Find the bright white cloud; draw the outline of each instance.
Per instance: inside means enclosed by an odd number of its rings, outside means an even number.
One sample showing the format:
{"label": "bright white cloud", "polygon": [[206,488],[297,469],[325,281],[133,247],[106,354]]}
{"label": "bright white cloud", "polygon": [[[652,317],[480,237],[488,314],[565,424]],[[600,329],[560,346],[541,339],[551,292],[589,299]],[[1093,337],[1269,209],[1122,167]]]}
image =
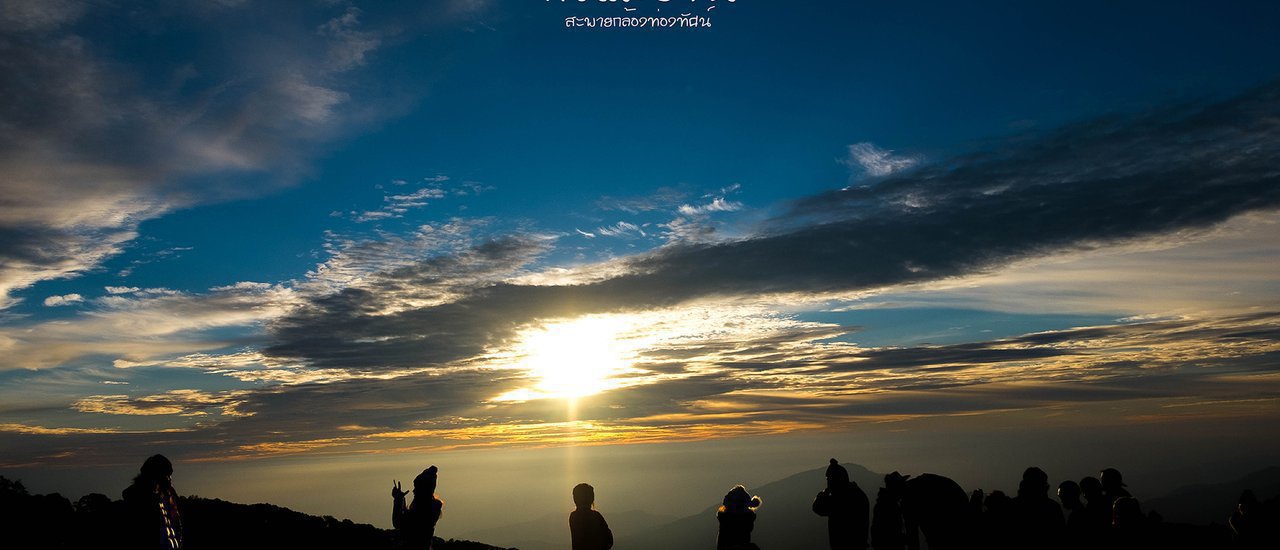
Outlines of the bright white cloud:
{"label": "bright white cloud", "polygon": [[743,206],[742,202],[728,201],[722,197],[717,197],[710,203],[699,206],[695,206],[686,204],[682,205],[678,208],[678,212],[684,215],[691,216],[707,214],[717,212],[729,212],[741,210]]}
{"label": "bright white cloud", "polygon": [[648,234],[638,225],[624,221],[620,221],[610,226],[597,228],[595,233],[603,236],[614,237],[644,237]]}
{"label": "bright white cloud", "polygon": [[75,293],[47,297],[43,302],[44,306],[51,307],[72,305],[85,301],[82,295]]}

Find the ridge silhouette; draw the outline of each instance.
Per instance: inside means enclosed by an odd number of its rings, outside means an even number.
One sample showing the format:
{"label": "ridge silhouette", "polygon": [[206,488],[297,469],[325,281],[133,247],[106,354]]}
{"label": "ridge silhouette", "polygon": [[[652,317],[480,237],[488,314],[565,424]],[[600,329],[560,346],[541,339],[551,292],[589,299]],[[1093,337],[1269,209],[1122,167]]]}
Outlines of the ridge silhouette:
{"label": "ridge silhouette", "polygon": [[[1024,470],[1015,499],[998,490],[967,493],[954,481],[936,474],[907,475],[894,472],[882,477],[866,538],[835,536],[846,532],[840,523],[832,527],[832,498],[847,476],[861,480],[881,478],[857,465],[842,466],[833,460],[826,468],[804,472],[760,487],[759,495],[777,495],[768,508],[759,508],[763,500],[738,485],[725,496],[717,515],[719,527],[715,532],[707,514],[692,516],[702,534],[716,533],[722,550],[816,548],[872,543],[876,549],[949,548],[1276,548],[1280,515],[1280,495],[1275,490],[1274,467],[1227,484],[1256,481],[1265,493],[1243,490],[1226,504],[1216,499],[1217,520],[1208,526],[1169,522],[1125,488],[1116,471],[1058,483],[1057,500],[1050,496],[1050,475],[1034,466]],[[72,502],[59,494],[30,494],[21,482],[0,477],[0,540],[5,548],[74,548],[96,546],[142,548],[403,548],[409,540],[393,531],[327,517],[310,516],[268,504],[246,505],[192,496],[179,496],[169,481],[173,466],[161,455],[150,457],[119,501],[95,492]],[[657,548],[664,550],[708,548],[691,539],[659,546],[636,531],[619,540],[616,549]],[[435,468],[429,468],[414,482],[421,495],[438,520],[443,503],[434,496]],[[583,483],[573,490],[578,511],[591,511],[607,531],[608,526],[592,507],[595,491]],[[467,541],[429,539],[435,550],[495,550],[499,547]],[[1109,516],[1103,519],[1089,510],[1110,502]],[[1203,485],[1180,489],[1174,494],[1205,494]],[[406,494],[396,482],[392,496],[402,505]],[[820,478],[827,486],[816,498],[811,491]],[[610,541],[578,550],[610,550]],[[651,531],[669,531],[679,520]],[[139,516],[141,501],[149,512]],[[415,507],[397,506],[401,513]]]}

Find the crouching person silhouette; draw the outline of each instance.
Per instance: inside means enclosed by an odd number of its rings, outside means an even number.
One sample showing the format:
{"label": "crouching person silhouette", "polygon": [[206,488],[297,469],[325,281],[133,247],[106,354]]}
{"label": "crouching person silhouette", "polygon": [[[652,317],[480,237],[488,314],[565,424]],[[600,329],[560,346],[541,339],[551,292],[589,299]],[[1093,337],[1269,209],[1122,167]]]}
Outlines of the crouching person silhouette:
{"label": "crouching person silhouette", "polygon": [[392,524],[399,531],[403,548],[417,550],[428,550],[432,548],[435,527],[442,513],[443,501],[434,494],[437,484],[437,467],[432,465],[414,479],[412,492],[414,496],[413,501],[406,506],[405,500],[406,492],[402,490],[399,481],[394,481],[392,495],[394,500],[392,518]]}
{"label": "crouching person silhouette", "polygon": [[608,550],[612,548],[614,542],[612,533],[607,523],[601,514],[593,508],[595,496],[593,487],[585,483],[581,483],[573,488],[572,494],[576,509],[568,515],[572,541],[572,550]]}

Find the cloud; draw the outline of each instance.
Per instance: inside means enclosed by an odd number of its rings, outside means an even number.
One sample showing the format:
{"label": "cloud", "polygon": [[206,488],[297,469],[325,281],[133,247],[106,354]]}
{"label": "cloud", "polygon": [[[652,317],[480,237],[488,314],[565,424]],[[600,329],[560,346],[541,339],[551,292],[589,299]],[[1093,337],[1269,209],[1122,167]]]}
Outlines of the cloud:
{"label": "cloud", "polygon": [[1239,312],[1271,303],[1275,280],[1273,266],[1280,261],[1280,242],[1273,237],[1280,228],[1280,218],[1266,211],[1239,216],[1208,230],[1184,230],[1149,240],[1089,251],[1023,260],[997,271],[959,279],[939,281],[891,290],[852,302],[853,307],[866,307],[870,300],[889,303],[896,307],[945,307],[1033,313],[1052,311],[1063,313],[1087,313],[1110,312],[1119,316],[1136,315],[1140,318]]}
{"label": "cloud", "polygon": [[[316,147],[372,117],[369,112],[338,109],[353,98],[340,75],[357,65],[378,44],[355,30],[354,11],[338,17],[312,40],[278,40],[261,43],[254,51],[238,47],[198,48],[202,42],[236,43],[221,34],[234,32],[218,12],[174,10],[172,18],[198,17],[205,32],[182,36],[197,50],[219,54],[188,60],[180,50],[161,52],[141,65],[120,58],[112,37],[89,39],[76,33],[72,21],[86,17],[113,21],[125,28],[134,21],[112,6],[58,1],[6,3],[0,19],[0,47],[0,95],[10,99],[0,106],[0,170],[6,174],[0,185],[0,309],[17,303],[14,293],[44,280],[77,277],[119,254],[136,237],[139,223],[191,205],[249,195],[292,181]],[[339,54],[330,65],[318,58],[331,41]],[[220,180],[219,186],[206,185],[208,175],[238,175]]]}
{"label": "cloud", "polygon": [[429,204],[428,199],[440,199],[447,196],[447,192],[443,188],[425,187],[412,192],[384,196],[385,205],[379,210],[362,212],[353,219],[358,222],[378,221],[388,219],[402,218],[409,210],[424,207]]}
{"label": "cloud", "polygon": [[[888,176],[870,187],[855,187],[804,199],[748,236],[712,241],[679,241],[641,255],[577,267],[567,276],[539,264],[555,250],[555,237],[533,234],[503,236],[484,234],[484,222],[458,220],[420,227],[411,234],[362,240],[329,235],[329,259],[292,286],[243,283],[194,294],[128,288],[87,302],[92,310],[78,320],[0,329],[0,348],[16,367],[47,367],[86,357],[111,357],[119,367],[176,366],[264,384],[244,393],[100,395],[80,401],[81,409],[133,421],[220,410],[219,420],[164,437],[193,456],[227,458],[322,448],[355,451],[585,440],[654,440],[815,429],[851,422],[1063,406],[1109,399],[1169,403],[1275,399],[1276,391],[1277,313],[1169,320],[1032,334],[997,341],[903,348],[865,348],[831,339],[855,329],[729,309],[747,304],[780,307],[837,294],[895,290],[989,274],[1030,259],[1126,247],[1201,231],[1246,213],[1270,213],[1280,201],[1274,85],[1219,104],[1186,106],[1078,124],[1006,147]],[[493,397],[534,384],[537,376],[499,361],[530,329],[588,314],[638,316],[653,334],[678,334],[644,345],[628,384],[581,401],[578,418],[570,422],[559,402],[499,403]],[[106,455],[102,437],[121,447],[145,441],[146,434],[100,434],[14,422],[0,431],[57,440],[65,448]],[[31,459],[30,446],[3,442],[3,462]],[[700,317],[696,328],[682,328],[673,311]],[[229,336],[221,331],[231,327],[263,328]]]}
{"label": "cloud", "polygon": [[673,209],[680,205],[688,196],[686,192],[670,187],[661,187],[651,195],[636,197],[616,197],[604,196],[596,201],[596,207],[605,210],[614,210],[626,212],[632,214]]}
{"label": "cloud", "polygon": [[893,151],[881,149],[870,143],[864,142],[848,146],[848,157],[842,162],[852,168],[858,169],[873,177],[883,177],[912,167],[919,163],[920,159],[913,157],[903,157],[893,155]]}
{"label": "cloud", "polygon": [[227,417],[243,416],[248,413],[241,413],[236,408],[243,403],[237,399],[245,394],[244,390],[215,393],[196,390],[183,389],[169,391],[162,394],[132,398],[126,395],[96,395],[83,398],[71,404],[73,409],[84,413],[143,416],[162,415],[175,415],[188,416],[207,415],[211,410]]}
{"label": "cloud", "polygon": [[598,227],[595,232],[598,235],[610,237],[627,237],[631,238],[646,237],[646,233],[641,227],[631,223],[623,221],[620,221],[613,225],[605,227]]}
{"label": "cloud", "polygon": [[[991,153],[974,154],[885,179],[871,187],[848,188],[797,201],[787,213],[767,223],[756,234],[736,239],[706,242],[678,242],[649,253],[602,265],[611,275],[588,283],[561,286],[518,284],[497,275],[534,258],[527,243],[494,244],[502,270],[467,274],[467,283],[440,294],[444,278],[430,280],[432,299],[418,298],[420,307],[404,307],[389,313],[385,303],[412,287],[414,266],[378,274],[379,284],[310,300],[304,314],[286,316],[273,326],[275,341],[265,353],[328,366],[403,367],[446,363],[480,353],[486,345],[510,339],[516,328],[543,319],[604,312],[645,310],[725,297],[863,292],[987,273],[1024,259],[1104,248],[1183,231],[1204,229],[1244,213],[1280,207],[1280,119],[1264,115],[1280,107],[1274,83],[1221,103],[1178,107],[1072,125]],[[456,261],[438,257],[421,264],[426,270]],[[457,258],[466,266],[472,251]]]}
{"label": "cloud", "polygon": [[986,272],[1020,259],[1099,248],[1186,230],[1204,229],[1246,212],[1275,209],[1280,203],[1280,174],[1273,168],[1280,155],[1280,121],[1263,114],[1277,107],[1277,85],[1272,84],[1223,103],[1166,109],[1126,118],[1080,123],[998,152],[971,155],[884,180],[874,186],[835,191],[802,200],[754,237],[731,242],[670,247],[634,262],[634,275],[603,283],[616,289],[666,288],[668,295],[692,297],[715,293],[858,291]]}
{"label": "cloud", "polygon": [[355,7],[349,7],[345,13],[328,21],[317,29],[318,34],[330,39],[329,50],[329,61],[336,70],[345,70],[365,64],[365,55],[379,47],[382,39],[377,33],[359,31],[355,30],[359,23],[359,17],[363,12]]}
{"label": "cloud", "polygon": [[[282,286],[246,283],[212,289],[205,294],[190,294],[160,289],[152,289],[126,294],[112,294],[83,302],[86,306],[79,316],[73,319],[43,322],[27,326],[0,327],[0,351],[6,358],[0,369],[43,369],[59,366],[89,356],[113,358],[116,366],[136,366],[162,364],[169,358],[199,351],[210,351],[237,344],[243,345],[256,341],[253,328],[292,309],[298,301],[297,293]],[[238,329],[238,334],[227,332],[217,333],[219,329]]]}
{"label": "cloud", "polygon": [[74,0],[11,0],[0,7],[0,30],[13,31],[32,31],[49,30],[76,21],[86,10],[85,2]]}
{"label": "cloud", "polygon": [[738,192],[742,186],[736,183],[721,189],[716,193],[705,194],[702,198],[712,198],[710,203],[697,206],[689,204],[681,204],[676,210],[677,216],[669,222],[659,225],[666,231],[663,235],[669,243],[695,244],[729,240],[726,236],[720,234],[722,224],[712,220],[714,214],[741,210],[744,205],[740,202],[727,200],[725,195]]}
{"label": "cloud", "polygon": [[[330,258],[307,274],[307,280],[302,286],[308,293],[337,291],[384,272],[393,272],[425,262],[446,262],[449,255],[467,255],[484,240],[482,233],[490,220],[453,218],[441,223],[425,224],[405,235],[384,234],[380,239],[349,238],[330,233],[324,247]],[[500,240],[524,240],[530,242],[545,242],[547,238],[536,235],[530,235],[523,237],[500,238]]]}
{"label": "cloud", "polygon": [[79,294],[74,293],[70,294],[55,296],[49,296],[42,302],[47,307],[65,306],[83,302],[83,297]]}
{"label": "cloud", "polygon": [[[956,345],[873,349],[827,339],[848,328],[802,322],[761,309],[701,308],[642,314],[622,337],[647,337],[634,368],[645,371],[629,385],[579,399],[573,419],[560,399],[497,403],[493,397],[532,383],[531,374],[478,361],[462,361],[447,368],[406,371],[386,378],[354,377],[217,392],[181,390],[141,396],[99,395],[78,400],[74,406],[88,415],[109,415],[125,424],[108,430],[71,426],[50,429],[19,423],[0,424],[0,431],[27,438],[50,437],[39,445],[4,445],[0,462],[41,461],[33,452],[76,451],[86,462],[132,456],[138,444],[162,437],[174,454],[194,459],[254,458],[323,448],[333,452],[381,452],[491,446],[626,443],[709,439],[744,435],[839,429],[867,422],[892,422],[1032,409],[1063,413],[1106,401],[1151,421],[1176,422],[1180,415],[1267,418],[1274,413],[1280,383],[1275,358],[1280,349],[1280,313],[1264,312],[1246,315],[1087,327]],[[128,422],[151,422],[146,430]],[[248,355],[230,362],[253,362]],[[204,358],[212,369],[217,357]]]}
{"label": "cloud", "polygon": [[[491,323],[503,326],[502,313],[485,309],[472,312],[459,310],[433,324],[402,332],[402,323],[427,311],[458,308],[460,300],[501,280],[522,276],[525,267],[550,249],[551,239],[534,235],[487,240],[466,249],[407,263],[399,254],[392,254],[394,265],[381,263],[388,248],[379,242],[354,243],[339,257],[314,275],[318,278],[338,277],[346,283],[332,292],[313,295],[300,309],[272,323],[270,330],[279,337],[267,355],[311,358],[311,348],[325,347],[331,358],[312,364],[345,368],[366,366],[359,358],[363,350],[377,347],[378,365],[420,365],[453,360],[482,352],[488,333],[499,339],[507,333],[507,329],[475,331],[471,329]],[[417,353],[424,345],[433,350],[407,362],[399,353]],[[352,271],[363,273],[359,280],[339,274]],[[392,243],[392,251],[414,243]],[[377,271],[365,272],[361,265],[375,267]],[[380,329],[367,323],[384,324]]]}
{"label": "cloud", "polygon": [[743,207],[742,203],[734,201],[728,201],[721,197],[717,197],[711,203],[700,206],[695,206],[684,204],[678,208],[678,212],[683,215],[690,216],[700,215],[715,212],[730,212],[739,210]]}
{"label": "cloud", "polygon": [[[421,179],[426,186],[411,192],[387,193],[383,198],[384,204],[380,209],[361,212],[351,212],[353,220],[360,223],[403,218],[411,210],[426,207],[432,201],[451,197],[475,196],[495,188],[476,181],[463,181],[456,184],[443,185],[451,179],[443,175]],[[408,185],[407,180],[393,180],[392,183],[397,186]]]}

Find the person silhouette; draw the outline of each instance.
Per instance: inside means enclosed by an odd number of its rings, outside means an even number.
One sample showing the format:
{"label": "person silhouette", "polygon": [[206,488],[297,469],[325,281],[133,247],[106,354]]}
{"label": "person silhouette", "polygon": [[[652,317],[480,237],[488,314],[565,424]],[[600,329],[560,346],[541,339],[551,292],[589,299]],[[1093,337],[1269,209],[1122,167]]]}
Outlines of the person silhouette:
{"label": "person silhouette", "polygon": [[977,531],[983,547],[995,550],[1004,550],[1017,548],[1015,536],[1016,515],[1013,499],[1000,490],[994,490],[984,498],[985,510],[979,518]]}
{"label": "person silhouette", "polygon": [[173,471],[172,463],[164,455],[156,454],[146,459],[139,472],[132,480],[132,484],[122,492],[125,514],[124,528],[127,547],[142,549],[181,550],[184,540],[181,515],[178,506],[178,495],[172,485],[171,478]]}
{"label": "person silhouette", "polygon": [[435,527],[442,514],[443,501],[435,495],[438,468],[432,465],[417,476],[413,481],[413,501],[406,506],[405,501],[406,492],[402,490],[399,482],[393,480],[392,496],[394,500],[393,505],[392,524],[400,532],[404,547],[419,550],[430,550],[433,544]]}
{"label": "person silhouette", "polygon": [[573,487],[572,494],[576,509],[569,514],[569,525],[571,533],[571,550],[609,550],[614,544],[613,535],[607,523],[601,514],[593,508],[595,497],[594,488],[586,483],[581,483]]}
{"label": "person silhouette", "polygon": [[1017,496],[1013,499],[1016,522],[1015,527],[1015,539],[1017,547],[1030,548],[1058,548],[1062,545],[1065,526],[1060,505],[1048,497],[1049,486],[1047,473],[1037,467],[1029,467],[1024,472],[1018,488]]}
{"label": "person silhouette", "polygon": [[871,545],[876,550],[901,550],[905,547],[906,541],[903,518],[899,503],[899,493],[894,489],[882,487],[878,491],[877,497],[874,507],[870,530]]}
{"label": "person silhouette", "polygon": [[1081,488],[1075,481],[1067,480],[1060,483],[1057,489],[1057,495],[1065,515],[1066,541],[1067,546],[1075,547],[1084,541],[1087,519],[1084,504],[1081,500]]}
{"label": "person silhouette", "polygon": [[826,471],[826,489],[818,493],[811,508],[818,515],[828,518],[829,543],[832,550],[863,550],[867,546],[869,503],[867,496],[856,483],[850,480],[847,470],[832,457]]}
{"label": "person silhouette", "polygon": [[757,496],[751,496],[743,485],[737,485],[724,497],[722,505],[717,512],[717,519],[719,523],[719,529],[716,550],[759,550],[758,546],[751,542],[751,535],[756,517],[755,509],[762,505],[762,500]]}
{"label": "person silhouette", "polygon": [[1103,492],[1106,497],[1109,506],[1113,506],[1115,501],[1121,498],[1133,497],[1125,488],[1127,486],[1123,481],[1122,475],[1116,468],[1108,468],[1103,470],[1100,475]]}
{"label": "person silhouette", "polygon": [[1086,502],[1083,512],[1082,521],[1082,532],[1083,542],[1088,546],[1096,546],[1104,540],[1111,527],[1112,501],[1108,500],[1103,491],[1103,487],[1099,479],[1088,475],[1079,482],[1080,490]]}
{"label": "person silhouette", "polygon": [[935,550],[946,550],[968,547],[974,522],[971,513],[969,496],[956,482],[943,476],[928,473],[915,477],[894,472],[885,475],[885,486],[878,496],[872,530],[873,543],[877,549],[888,544],[895,544],[893,535],[889,532],[896,523],[895,518],[881,517],[882,513],[887,514],[897,513],[900,518],[906,547],[911,550],[919,550],[922,534],[929,548]]}
{"label": "person silhouette", "polygon": [[1110,536],[1113,547],[1118,548],[1144,548],[1149,546],[1147,527],[1147,520],[1142,511],[1138,500],[1132,497],[1118,497],[1113,505],[1112,524]]}

